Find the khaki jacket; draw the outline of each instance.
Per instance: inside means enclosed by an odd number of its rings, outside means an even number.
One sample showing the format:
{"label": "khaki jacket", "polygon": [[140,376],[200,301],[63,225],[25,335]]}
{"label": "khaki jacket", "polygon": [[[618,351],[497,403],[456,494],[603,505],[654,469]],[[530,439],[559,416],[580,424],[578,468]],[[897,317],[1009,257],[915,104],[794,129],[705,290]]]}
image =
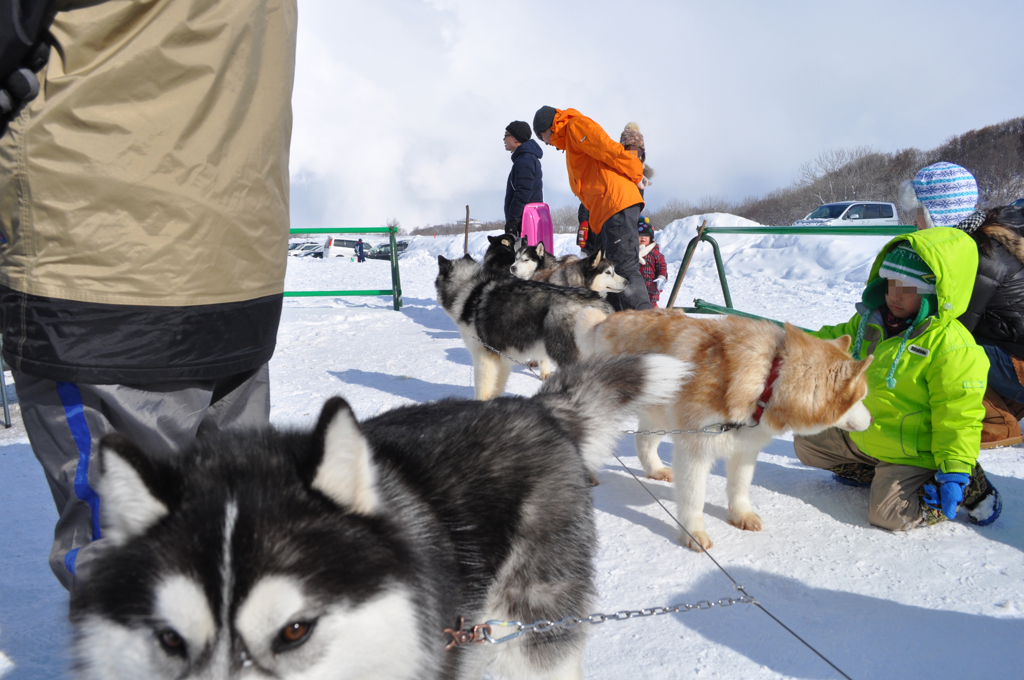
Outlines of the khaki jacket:
{"label": "khaki jacket", "polygon": [[51,29],[54,41],[47,67],[40,73],[41,93],[11,123],[0,141],[0,319],[4,359],[17,370],[53,380],[108,384],[210,379],[254,370],[272,357],[282,302],[289,223],[289,152],[297,11],[296,0],[71,0],[62,4]]}
{"label": "khaki jacket", "polygon": [[0,232],[7,244],[0,245],[0,284],[31,295],[107,304],[177,306],[241,301],[283,292],[288,226],[288,164],[296,22],[295,0],[156,0],[148,1],[73,2],[57,15],[51,30],[56,42],[41,78],[41,91],[0,140]]}

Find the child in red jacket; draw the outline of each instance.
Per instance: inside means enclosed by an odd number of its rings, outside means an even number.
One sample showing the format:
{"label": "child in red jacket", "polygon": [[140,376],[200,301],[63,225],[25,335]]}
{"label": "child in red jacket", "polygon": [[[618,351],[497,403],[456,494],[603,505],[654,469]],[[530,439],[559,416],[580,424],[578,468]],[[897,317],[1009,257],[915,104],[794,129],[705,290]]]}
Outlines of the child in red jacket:
{"label": "child in red jacket", "polygon": [[645,282],[652,307],[657,308],[661,290],[663,289],[667,280],[667,268],[665,258],[660,252],[658,245],[654,241],[654,232],[648,217],[641,216],[638,223],[639,233],[639,270]]}

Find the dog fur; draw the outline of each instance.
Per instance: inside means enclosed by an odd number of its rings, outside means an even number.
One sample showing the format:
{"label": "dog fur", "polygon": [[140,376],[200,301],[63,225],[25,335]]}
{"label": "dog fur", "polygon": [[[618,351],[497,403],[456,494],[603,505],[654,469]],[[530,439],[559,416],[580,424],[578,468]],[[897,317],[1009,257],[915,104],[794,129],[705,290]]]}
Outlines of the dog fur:
{"label": "dog fur", "polygon": [[609,313],[613,310],[600,294],[587,290],[561,287],[539,282],[520,279],[483,267],[467,255],[457,261],[438,256],[439,271],[435,284],[440,305],[455,323],[472,357],[476,399],[485,400],[502,394],[512,366],[510,359],[489,349],[485,345],[522,362],[533,360],[539,362],[541,378],[547,379],[555,366],[569,366],[580,358],[574,335],[576,318],[583,309],[596,308]]}
{"label": "dog fur", "polygon": [[[673,434],[673,469],[664,466],[657,453],[661,436],[635,434],[636,451],[648,477],[675,482],[678,518],[689,534],[681,533],[680,542],[696,550],[712,547],[703,519],[706,484],[712,466],[717,459],[726,458],[729,523],[744,530],[761,531],[762,521],[751,505],[749,491],[758,454],[773,438],[788,431],[808,436],[832,427],[862,432],[872,421],[862,401],[868,392],[864,374],[873,357],[855,362],[848,353],[849,336],[830,341],[815,338],[788,324],[783,329],[769,322],[731,316],[721,319],[697,319],[677,310],[624,311],[609,316],[598,310],[586,310],[577,321],[577,342],[584,357],[658,352],[692,363],[693,373],[682,385],[674,404],[650,409],[641,414],[638,430],[693,430],[716,424],[742,424],[739,428],[720,434]],[[759,423],[754,425],[752,417],[776,356],[780,358],[779,375]]]}
{"label": "dog fur", "polygon": [[[511,678],[581,679],[585,636],[583,627],[534,633],[501,645],[469,645],[446,651],[444,631],[463,615],[468,626],[492,620],[557,620],[591,613],[596,538],[588,470],[610,455],[621,430],[620,416],[670,399],[687,367],[670,357],[618,357],[580,364],[559,372],[532,398],[513,397],[484,402],[452,400],[400,408],[359,423],[342,398],[328,400],[313,432],[229,431],[201,438],[192,448],[169,460],[146,456],[119,434],[101,439],[97,466],[102,525],[111,546],[95,559],[90,575],[71,595],[76,674],[85,680],[212,680],[469,679],[489,673]],[[514,631],[498,625],[495,638]]]}
{"label": "dog fur", "polygon": [[610,292],[615,293],[623,291],[629,282],[615,272],[614,264],[606,258],[602,249],[587,258],[580,258],[570,254],[557,259],[544,251],[542,242],[537,245],[520,247],[516,254],[516,259],[511,268],[512,274],[520,278],[547,282],[559,286],[583,288],[605,295]]}
{"label": "dog fur", "polygon": [[532,280],[535,276],[547,271],[547,276],[534,280],[547,280],[550,276],[550,272],[557,268],[562,261],[570,258],[579,259],[572,255],[568,255],[558,258],[548,251],[542,241],[533,246],[528,245],[525,238],[518,247],[515,253],[515,260],[511,267],[511,273],[520,278]]}
{"label": "dog fur", "polygon": [[510,234],[504,234],[500,236],[487,236],[489,246],[484,255],[483,266],[488,269],[509,273],[516,260],[517,250],[520,246],[520,239]]}

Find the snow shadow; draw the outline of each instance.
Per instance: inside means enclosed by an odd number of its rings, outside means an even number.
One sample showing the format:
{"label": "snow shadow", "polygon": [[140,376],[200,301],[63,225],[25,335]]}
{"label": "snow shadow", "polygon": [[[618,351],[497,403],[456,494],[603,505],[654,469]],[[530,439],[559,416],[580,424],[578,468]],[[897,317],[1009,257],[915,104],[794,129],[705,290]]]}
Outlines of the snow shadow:
{"label": "snow shadow", "polygon": [[27,443],[4,444],[0,451],[0,478],[3,482],[7,500],[0,518],[0,650],[15,667],[3,676],[3,680],[33,680],[68,677],[65,649],[70,638],[70,627],[67,622],[68,596],[48,567],[48,558],[57,514],[43,473]]}
{"label": "snow shadow", "polygon": [[407,376],[398,376],[386,373],[350,369],[345,371],[328,371],[328,374],[347,384],[368,387],[420,403],[451,397],[470,399],[474,398],[474,388],[470,385],[454,385],[427,381]]}
{"label": "snow shadow", "polygon": [[428,330],[427,336],[437,339],[447,339],[461,337],[455,325],[444,311],[437,304],[436,300],[418,299],[411,300],[403,299],[404,304],[400,312],[417,324]]}
{"label": "snow shadow", "polygon": [[[845,486],[834,481],[830,471],[806,467],[796,469],[763,460],[758,460],[753,485],[784,495],[796,498],[838,521],[851,526],[868,527],[867,513],[869,493],[869,488]],[[999,491],[1003,504],[1001,516],[991,526],[983,527],[969,524],[963,511],[955,521],[972,529],[985,539],[1003,543],[1024,553],[1024,533],[1021,529],[1021,518],[1024,514],[1024,480],[1012,477],[1000,476],[986,472],[989,481]]]}
{"label": "snow shadow", "polygon": [[[1021,666],[1020,640],[1024,639],[1024,620],[923,608],[863,595],[810,587],[793,578],[737,566],[728,572],[769,611],[852,678],[929,678],[933,680],[969,678],[1006,677],[1006,670]],[[679,624],[707,639],[727,647],[784,677],[816,679],[839,677],[833,669],[754,605],[735,605],[725,610],[692,611],[682,615],[669,615]],[[674,595],[672,602],[688,603],[737,596],[730,583],[717,569],[699,578],[691,588]],[[940,653],[942,640],[956,641],[951,653]],[[683,648],[679,652],[682,659],[700,650]]]}

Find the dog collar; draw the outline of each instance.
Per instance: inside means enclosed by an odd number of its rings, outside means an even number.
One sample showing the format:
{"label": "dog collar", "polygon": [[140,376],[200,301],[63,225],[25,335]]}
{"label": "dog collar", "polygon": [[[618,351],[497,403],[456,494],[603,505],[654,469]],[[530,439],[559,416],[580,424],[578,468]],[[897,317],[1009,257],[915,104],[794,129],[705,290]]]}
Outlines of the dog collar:
{"label": "dog collar", "polygon": [[754,425],[758,425],[765,409],[773,393],[773,387],[775,382],[779,376],[780,370],[781,357],[776,355],[773,361],[766,385],[763,391],[756,402],[756,406],[752,418]]}

